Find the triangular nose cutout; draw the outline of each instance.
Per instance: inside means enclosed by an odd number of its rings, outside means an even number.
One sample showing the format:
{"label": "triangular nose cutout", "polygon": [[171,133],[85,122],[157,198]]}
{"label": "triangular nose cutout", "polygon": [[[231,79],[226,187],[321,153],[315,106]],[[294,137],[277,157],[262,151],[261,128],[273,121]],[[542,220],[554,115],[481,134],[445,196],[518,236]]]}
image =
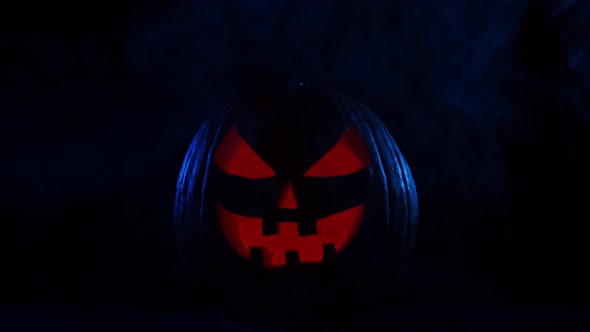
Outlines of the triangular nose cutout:
{"label": "triangular nose cutout", "polygon": [[280,193],[277,203],[276,207],[278,208],[289,209],[294,209],[298,208],[298,206],[294,193],[292,185],[290,181],[287,181],[283,186]]}

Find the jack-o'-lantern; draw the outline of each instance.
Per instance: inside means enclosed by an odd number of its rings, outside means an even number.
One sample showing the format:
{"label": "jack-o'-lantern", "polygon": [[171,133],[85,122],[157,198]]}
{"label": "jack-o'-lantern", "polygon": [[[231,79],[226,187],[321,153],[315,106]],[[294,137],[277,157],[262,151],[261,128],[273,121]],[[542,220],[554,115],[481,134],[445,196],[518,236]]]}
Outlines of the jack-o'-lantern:
{"label": "jack-o'-lantern", "polygon": [[226,295],[250,308],[264,302],[267,309],[295,311],[313,307],[312,303],[346,303],[346,297],[358,299],[352,295],[354,289],[378,294],[394,283],[393,279],[403,267],[413,243],[417,221],[417,196],[409,168],[387,128],[364,104],[329,89],[295,85],[288,87],[258,91],[235,105],[215,114],[203,124],[187,152],[177,186],[176,219],[178,243],[186,263],[201,274],[207,274]]}

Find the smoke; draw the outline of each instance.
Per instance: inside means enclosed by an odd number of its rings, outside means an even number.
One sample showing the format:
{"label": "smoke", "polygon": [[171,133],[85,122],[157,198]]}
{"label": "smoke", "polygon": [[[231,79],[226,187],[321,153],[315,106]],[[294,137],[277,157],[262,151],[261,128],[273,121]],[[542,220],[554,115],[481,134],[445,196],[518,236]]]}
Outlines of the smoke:
{"label": "smoke", "polygon": [[[505,199],[503,143],[505,132],[516,131],[514,118],[528,103],[525,72],[517,62],[517,39],[528,1],[500,0],[345,1],[327,0],[254,1],[223,0],[217,1],[144,1],[141,8],[120,8],[129,5],[125,1],[111,7],[101,2],[103,16],[78,13],[73,24],[57,14],[38,10],[48,21],[45,31],[0,40],[7,63],[1,65],[0,109],[4,110],[0,123],[6,160],[16,160],[2,171],[13,192],[9,196],[23,207],[35,202],[43,209],[61,210],[82,193],[102,193],[108,196],[121,188],[132,187],[122,200],[135,196],[150,201],[144,205],[163,210],[173,203],[175,181],[187,147],[206,115],[233,93],[247,86],[263,72],[325,85],[356,97],[373,109],[392,132],[411,169],[426,213],[420,215],[432,223],[423,228],[420,235],[441,240],[439,248],[462,245],[452,237],[467,229],[463,223],[480,223],[486,216],[495,214]],[[568,60],[564,70],[562,97],[589,121],[589,0],[562,1],[548,21],[567,17],[562,37]],[[159,211],[171,219],[156,221],[172,225],[172,213]],[[64,23],[58,34],[49,24]],[[102,18],[116,16],[116,24]],[[428,273],[425,284],[434,282]],[[468,210],[480,213],[473,218]]]}
{"label": "smoke", "polygon": [[264,68],[290,77],[327,85],[359,97],[376,110],[399,138],[415,167],[423,168],[421,183],[423,190],[453,183],[455,195],[468,196],[474,190],[496,191],[501,175],[494,169],[501,169],[496,132],[501,124],[509,121],[513,107],[501,89],[502,80],[514,78],[512,47],[526,3],[510,1],[402,1],[398,2],[332,1],[222,1],[218,2],[185,2],[156,21],[148,11],[137,15],[137,21],[146,23],[133,25],[127,48],[128,63],[132,75],[160,94],[179,96],[189,107],[217,89],[237,88],[248,84]]}
{"label": "smoke", "polygon": [[[590,2],[579,0],[567,0],[560,3],[554,10],[550,17],[550,21],[555,21],[564,18],[566,23],[561,32],[561,41],[566,54],[567,67],[564,71],[564,80],[562,86],[562,91],[563,97],[585,121],[590,126]],[[574,79],[569,78],[574,75]]]}

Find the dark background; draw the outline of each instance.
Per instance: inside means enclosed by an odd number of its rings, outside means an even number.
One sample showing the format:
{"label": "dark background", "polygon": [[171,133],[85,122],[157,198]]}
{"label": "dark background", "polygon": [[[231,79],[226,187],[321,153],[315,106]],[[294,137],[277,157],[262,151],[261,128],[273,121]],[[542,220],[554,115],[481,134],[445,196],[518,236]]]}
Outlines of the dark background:
{"label": "dark background", "polygon": [[1,294],[0,330],[100,330],[131,326],[169,331],[187,329],[215,330],[232,327],[216,315],[177,313],[182,291],[176,280],[172,215],[177,175],[189,143],[205,116],[248,83],[248,69],[259,64],[295,77],[304,62],[314,80],[357,97],[373,108],[394,135],[412,170],[420,198],[420,230],[407,288],[411,296],[403,310],[381,312],[361,324],[400,319],[459,320],[582,317],[590,296],[588,214],[590,175],[590,1],[441,0],[397,1],[154,1],[13,3],[0,10],[0,96],[2,149]]}

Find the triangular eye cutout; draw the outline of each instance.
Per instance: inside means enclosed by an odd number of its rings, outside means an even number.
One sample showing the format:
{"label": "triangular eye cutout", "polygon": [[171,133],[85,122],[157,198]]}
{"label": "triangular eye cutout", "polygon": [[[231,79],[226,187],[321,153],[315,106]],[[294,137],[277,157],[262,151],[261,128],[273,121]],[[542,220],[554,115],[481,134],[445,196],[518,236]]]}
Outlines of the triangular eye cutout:
{"label": "triangular eye cutout", "polygon": [[272,177],[276,175],[273,169],[265,163],[247,143],[238,132],[234,124],[220,143],[213,157],[213,162],[217,164],[223,171],[229,174],[251,179],[268,178]]}
{"label": "triangular eye cutout", "polygon": [[307,177],[327,177],[342,176],[354,173],[371,165],[372,161],[370,154],[358,129],[353,125],[351,125],[332,148],[303,175]]}

